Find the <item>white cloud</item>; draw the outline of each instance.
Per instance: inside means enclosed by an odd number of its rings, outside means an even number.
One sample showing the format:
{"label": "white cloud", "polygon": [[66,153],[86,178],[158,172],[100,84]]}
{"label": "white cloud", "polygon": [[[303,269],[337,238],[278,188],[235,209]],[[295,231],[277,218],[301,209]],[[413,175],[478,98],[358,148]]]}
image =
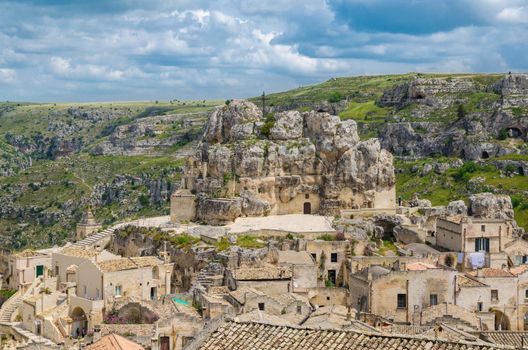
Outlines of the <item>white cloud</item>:
{"label": "white cloud", "polygon": [[10,83],[15,81],[16,76],[16,72],[14,69],[4,68],[0,68],[0,82]]}
{"label": "white cloud", "polygon": [[498,13],[497,18],[502,21],[513,23],[528,23],[528,8],[521,6],[522,7],[504,8]]}

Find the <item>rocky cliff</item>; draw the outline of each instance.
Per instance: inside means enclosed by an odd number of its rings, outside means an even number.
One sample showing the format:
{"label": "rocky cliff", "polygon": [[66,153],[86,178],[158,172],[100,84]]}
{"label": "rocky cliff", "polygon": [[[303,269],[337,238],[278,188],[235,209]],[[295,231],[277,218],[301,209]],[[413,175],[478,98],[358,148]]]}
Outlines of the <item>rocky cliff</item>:
{"label": "rocky cliff", "polygon": [[394,188],[395,180],[391,154],[382,149],[377,139],[359,141],[356,122],[352,120],[341,121],[339,117],[322,112],[286,111],[263,116],[261,110],[250,101],[236,100],[214,110],[206,124],[202,141],[188,165],[185,185],[197,194],[197,219],[211,223],[220,223],[231,220],[241,215],[248,216],[310,212],[334,214],[343,208],[382,207],[394,207]]}

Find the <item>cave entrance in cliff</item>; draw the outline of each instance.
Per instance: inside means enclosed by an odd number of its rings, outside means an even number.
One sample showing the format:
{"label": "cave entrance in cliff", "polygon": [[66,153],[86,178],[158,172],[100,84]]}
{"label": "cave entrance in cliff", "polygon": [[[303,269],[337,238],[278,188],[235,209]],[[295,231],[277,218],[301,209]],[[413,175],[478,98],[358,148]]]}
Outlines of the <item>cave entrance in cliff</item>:
{"label": "cave entrance in cliff", "polygon": [[524,170],[522,166],[519,166],[518,169],[518,174],[522,176],[523,176],[525,175]]}
{"label": "cave entrance in cliff", "polygon": [[488,152],[487,151],[483,151],[481,157],[483,159],[488,159],[490,157]]}
{"label": "cave entrance in cliff", "polygon": [[518,128],[513,127],[508,129],[508,136],[511,138],[518,138],[522,137],[522,133],[520,129]]}
{"label": "cave entrance in cliff", "polygon": [[311,203],[309,202],[305,202],[303,208],[303,213],[306,214],[311,214]]}

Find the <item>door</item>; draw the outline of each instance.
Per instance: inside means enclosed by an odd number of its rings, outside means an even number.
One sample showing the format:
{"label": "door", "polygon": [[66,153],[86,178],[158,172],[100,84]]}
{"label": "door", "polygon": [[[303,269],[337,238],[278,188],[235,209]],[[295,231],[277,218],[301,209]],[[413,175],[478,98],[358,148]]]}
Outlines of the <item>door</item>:
{"label": "door", "polygon": [[332,282],[335,286],[336,282],[336,270],[328,270],[328,280]]}
{"label": "door", "polygon": [[160,350],[170,350],[170,341],[169,337],[165,336],[161,336],[163,337],[160,337]]}
{"label": "door", "polygon": [[42,276],[44,272],[44,266],[42,265],[37,265],[36,268],[36,277]]}
{"label": "door", "polygon": [[150,294],[151,301],[152,300],[156,300],[157,298],[157,288],[155,287],[151,287]]}
{"label": "door", "polygon": [[311,203],[307,202],[304,203],[304,209],[303,207],[304,211],[303,209],[304,214],[311,214]]}

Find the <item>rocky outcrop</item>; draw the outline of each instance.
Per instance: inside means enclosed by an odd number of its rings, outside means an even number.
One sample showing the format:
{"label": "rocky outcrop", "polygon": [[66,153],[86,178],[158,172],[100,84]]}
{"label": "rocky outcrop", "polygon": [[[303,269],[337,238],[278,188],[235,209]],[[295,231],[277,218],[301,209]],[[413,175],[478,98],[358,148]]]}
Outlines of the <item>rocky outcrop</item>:
{"label": "rocky outcrop", "polygon": [[241,100],[235,100],[226,105],[218,108],[211,114],[204,131],[203,140],[187,167],[186,186],[201,196],[197,206],[197,218],[208,223],[217,223],[233,219],[238,215],[255,216],[278,214],[312,212],[336,213],[339,209],[365,207],[389,207],[394,205],[394,171],[391,154],[383,149],[376,139],[359,141],[356,124],[353,120],[342,121],[336,116],[321,112],[309,112],[287,111],[263,118],[261,111],[252,103]]}
{"label": "rocky outcrop", "polygon": [[467,215],[468,209],[464,201],[462,200],[456,200],[458,201],[453,201],[449,203],[446,209],[446,215],[448,216],[461,215]]}
{"label": "rocky outcrop", "polygon": [[[491,158],[507,154],[522,152],[522,149],[512,144],[497,142],[498,139],[508,138],[528,140],[528,92],[527,88],[528,75],[520,74],[509,74],[494,84],[492,78],[485,80],[469,77],[423,78],[416,78],[406,83],[395,86],[387,90],[376,102],[378,106],[392,109],[384,126],[373,125],[379,133],[382,147],[399,156],[426,157],[434,155],[456,156],[466,160],[477,160]],[[367,129],[372,126],[366,125]]]}
{"label": "rocky outcrop", "polygon": [[514,212],[510,197],[505,195],[495,195],[491,193],[479,193],[469,197],[469,214],[478,218],[514,220]]}

